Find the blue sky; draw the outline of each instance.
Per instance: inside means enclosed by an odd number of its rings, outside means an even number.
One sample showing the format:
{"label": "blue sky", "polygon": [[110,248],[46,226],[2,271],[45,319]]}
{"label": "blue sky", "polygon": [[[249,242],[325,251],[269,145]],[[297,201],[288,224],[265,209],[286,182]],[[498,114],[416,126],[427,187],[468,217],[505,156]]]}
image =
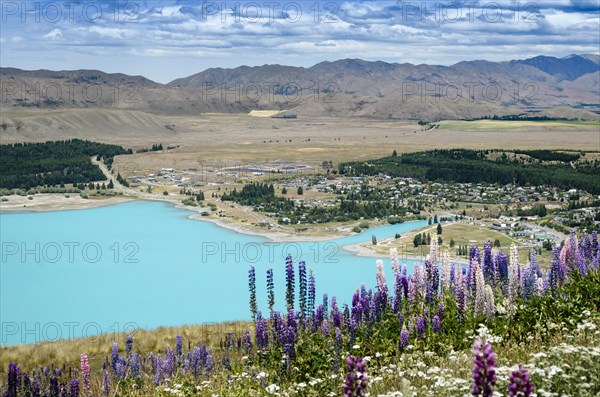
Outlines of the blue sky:
{"label": "blue sky", "polygon": [[485,59],[496,61],[524,58],[542,54],[562,57],[572,53],[598,53],[600,46],[600,0],[546,0],[538,2],[496,0],[444,2],[429,0],[405,1],[266,1],[110,0],[11,1],[0,0],[0,66],[28,69],[94,69],[145,76],[159,82],[166,82],[193,74],[211,67],[233,67],[244,65],[282,64],[307,67],[322,61],[345,58],[448,65],[463,60]]}

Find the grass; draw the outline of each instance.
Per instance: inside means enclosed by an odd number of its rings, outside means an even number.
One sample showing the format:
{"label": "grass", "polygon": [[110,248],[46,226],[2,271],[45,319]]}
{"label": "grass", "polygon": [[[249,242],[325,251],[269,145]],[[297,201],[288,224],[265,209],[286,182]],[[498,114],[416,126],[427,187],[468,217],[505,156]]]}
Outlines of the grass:
{"label": "grass", "polygon": [[143,330],[139,329],[129,333],[109,333],[84,338],[70,339],[30,344],[0,347],[0,376],[5,377],[9,361],[16,361],[25,368],[36,368],[52,362],[78,367],[81,353],[85,352],[90,358],[90,364],[94,369],[102,368],[102,363],[110,356],[112,343],[116,342],[123,347],[127,335],[133,335],[136,343],[136,350],[146,353],[153,352],[165,352],[167,348],[175,345],[175,338],[180,333],[184,339],[184,345],[187,349],[188,343],[195,346],[201,343],[212,349],[219,348],[221,342],[230,331],[237,336],[241,335],[244,329],[253,330],[254,324],[249,322],[226,322],[222,323],[191,325],[176,327],[162,327],[152,330]]}
{"label": "grass", "polygon": [[600,126],[600,122],[596,121],[562,120],[552,121],[554,120],[528,121],[495,120],[477,120],[475,121],[443,121],[439,123],[441,130],[472,131],[491,131],[506,130],[522,128],[543,126],[546,127],[565,127],[588,126]]}

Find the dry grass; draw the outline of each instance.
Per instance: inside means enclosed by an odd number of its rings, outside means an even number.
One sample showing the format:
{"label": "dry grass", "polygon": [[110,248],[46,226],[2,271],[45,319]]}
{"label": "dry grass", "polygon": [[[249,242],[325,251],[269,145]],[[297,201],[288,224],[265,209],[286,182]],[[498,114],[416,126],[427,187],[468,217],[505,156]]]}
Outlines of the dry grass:
{"label": "dry grass", "polygon": [[151,352],[156,353],[164,353],[167,347],[174,347],[177,334],[183,335],[185,349],[203,344],[212,349],[217,349],[228,332],[233,332],[236,338],[242,335],[244,329],[248,329],[253,333],[254,327],[253,323],[241,322],[228,322],[226,323],[192,325],[177,327],[163,327],[152,330],[136,330],[131,333],[105,334],[84,338],[60,340],[52,342],[0,347],[0,376],[3,378],[9,362],[16,361],[25,371],[53,363],[58,366],[69,366],[78,367],[81,353],[86,353],[90,358],[90,363],[93,369],[102,369],[102,363],[108,357],[110,358],[112,343],[116,341],[123,350],[127,334],[133,334],[135,351],[146,354]]}

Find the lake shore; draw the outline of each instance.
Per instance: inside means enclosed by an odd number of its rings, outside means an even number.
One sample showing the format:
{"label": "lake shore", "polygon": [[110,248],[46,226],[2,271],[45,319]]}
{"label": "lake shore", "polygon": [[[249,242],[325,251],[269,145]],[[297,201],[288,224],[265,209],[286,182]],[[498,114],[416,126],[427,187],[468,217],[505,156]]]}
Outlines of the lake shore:
{"label": "lake shore", "polygon": [[201,212],[210,211],[209,207],[197,207],[187,206],[174,199],[154,197],[148,194],[140,196],[119,196],[83,199],[77,194],[60,194],[42,193],[34,195],[32,201],[28,197],[15,195],[5,196],[10,201],[0,202],[0,212],[6,213],[23,212],[37,212],[60,211],[89,209],[141,200],[158,201],[172,205],[176,208],[194,212],[187,218],[195,220],[209,222],[238,233],[263,237],[271,241],[276,242],[322,241],[353,235],[352,230],[329,230],[324,228],[317,231],[298,234],[293,234],[285,231],[263,230],[230,219],[211,216],[202,216]]}
{"label": "lake shore", "polygon": [[12,195],[3,197],[9,200],[0,202],[0,212],[10,213],[13,212],[40,212],[59,211],[89,209],[128,202],[137,200],[136,198],[125,196],[115,196],[83,199],[77,194],[61,194],[42,193],[32,196],[31,200],[26,196]]}

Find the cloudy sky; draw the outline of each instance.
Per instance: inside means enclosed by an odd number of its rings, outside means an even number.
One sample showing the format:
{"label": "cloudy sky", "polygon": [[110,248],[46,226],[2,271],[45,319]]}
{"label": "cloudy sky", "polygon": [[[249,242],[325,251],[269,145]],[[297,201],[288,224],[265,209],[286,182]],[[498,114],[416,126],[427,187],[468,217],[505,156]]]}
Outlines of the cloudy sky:
{"label": "cloudy sky", "polygon": [[193,74],[211,67],[233,67],[244,65],[282,64],[307,67],[322,61],[346,58],[449,65],[462,60],[484,59],[497,61],[524,58],[542,54],[561,57],[574,53],[598,53],[600,46],[600,0],[545,0],[537,2],[495,0],[442,2],[429,0],[407,1],[306,1],[266,0],[262,1],[118,0],[72,0],[46,1],[0,0],[0,66],[28,69],[94,69],[145,76],[159,82],[166,82]]}

